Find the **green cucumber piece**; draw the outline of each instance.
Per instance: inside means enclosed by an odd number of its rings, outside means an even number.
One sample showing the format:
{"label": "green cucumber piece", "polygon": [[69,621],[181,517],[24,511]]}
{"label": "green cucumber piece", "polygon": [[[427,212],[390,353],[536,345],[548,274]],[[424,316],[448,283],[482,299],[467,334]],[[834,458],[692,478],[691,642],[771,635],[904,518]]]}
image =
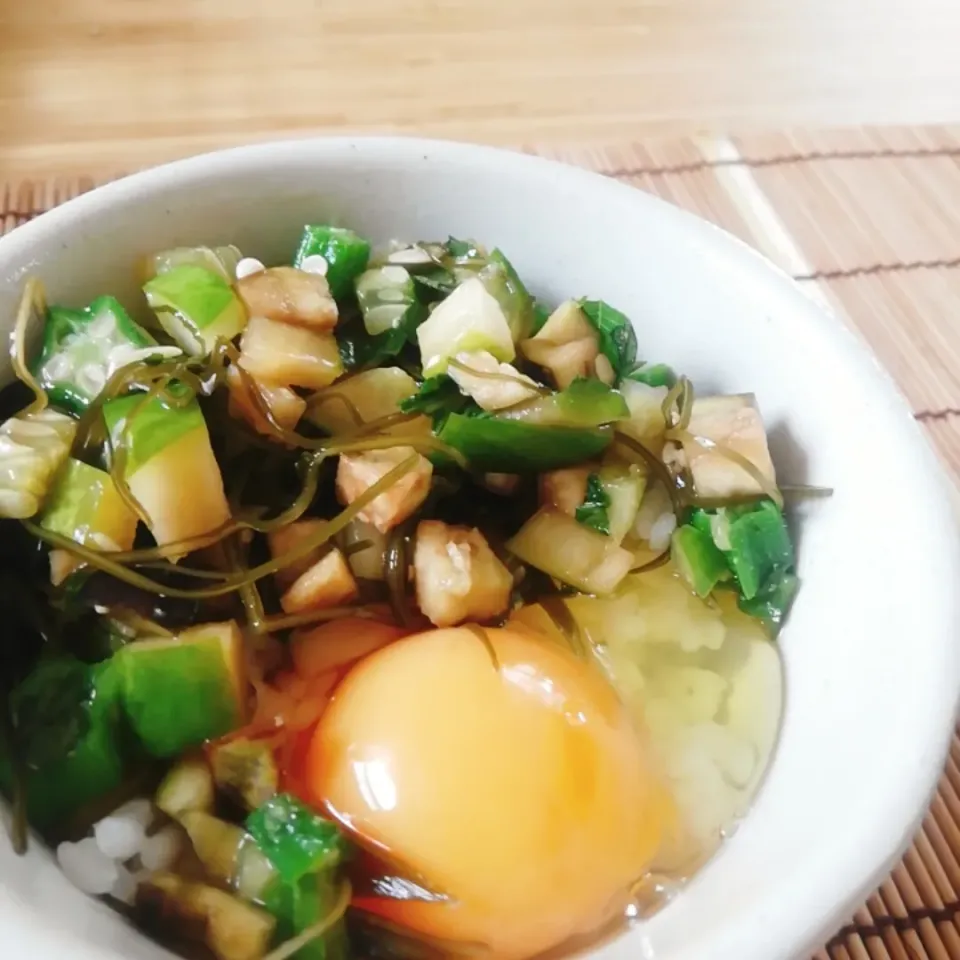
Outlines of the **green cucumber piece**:
{"label": "green cucumber piece", "polygon": [[116,656],[123,680],[124,707],[131,726],[148,753],[158,757],[172,757],[207,740],[221,736],[240,725],[244,714],[245,682],[243,676],[242,636],[236,624],[231,622],[204,625],[182,633],[179,637],[137,641],[123,648]]}
{"label": "green cucumber piece", "polygon": [[685,524],[675,529],[671,541],[671,558],[678,571],[690,585],[698,596],[702,598],[708,596],[720,581],[730,576],[730,570],[721,551],[717,547],[709,535],[691,524]]}

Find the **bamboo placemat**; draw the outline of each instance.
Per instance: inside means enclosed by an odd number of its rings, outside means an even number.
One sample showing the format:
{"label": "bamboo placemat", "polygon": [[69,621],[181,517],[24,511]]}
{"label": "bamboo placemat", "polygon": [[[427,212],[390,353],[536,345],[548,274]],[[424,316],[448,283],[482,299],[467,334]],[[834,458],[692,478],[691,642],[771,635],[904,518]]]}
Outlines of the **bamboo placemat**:
{"label": "bamboo placemat", "polygon": [[[798,280],[810,296],[826,304],[868,343],[899,384],[922,427],[960,486],[960,331],[952,320],[960,302],[960,126],[956,127],[822,130],[796,130],[731,138],[712,137],[543,149],[532,146],[523,149],[588,167],[655,194],[715,222],[762,251]],[[956,736],[937,796],[911,850],[876,893],[815,956],[815,960],[960,960],[960,736]],[[0,198],[0,224],[4,233],[44,211],[96,185],[93,177],[5,183]]]}

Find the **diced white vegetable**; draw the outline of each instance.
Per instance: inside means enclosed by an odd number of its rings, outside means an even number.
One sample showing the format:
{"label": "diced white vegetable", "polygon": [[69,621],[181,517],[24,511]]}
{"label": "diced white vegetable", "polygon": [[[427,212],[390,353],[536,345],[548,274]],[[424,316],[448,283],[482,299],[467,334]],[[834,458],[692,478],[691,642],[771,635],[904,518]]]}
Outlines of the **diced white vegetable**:
{"label": "diced white vegetable", "polygon": [[652,550],[659,551],[666,549],[677,526],[676,515],[671,509],[656,519],[650,528],[649,545]]}
{"label": "diced white vegetable", "polygon": [[316,272],[285,266],[259,271],[237,280],[236,290],[251,316],[264,317],[275,321],[304,326],[318,332],[331,332],[336,325],[338,318],[338,308],[330,292],[329,284],[323,275]]}
{"label": "diced white vegetable", "polygon": [[577,508],[584,503],[589,475],[597,468],[593,465],[587,464],[541,473],[538,478],[538,488],[539,502],[541,506],[552,507],[570,516],[574,516]]}
{"label": "diced white vegetable", "polygon": [[446,372],[449,359],[459,353],[483,350],[492,354],[497,360],[509,362],[515,358],[515,349],[507,320],[497,300],[489,293],[480,279],[470,278],[462,283],[436,307],[430,317],[419,326],[417,333],[424,376],[429,377]]}
{"label": "diced white vegetable", "polygon": [[599,470],[599,481],[610,502],[607,509],[609,524],[608,534],[613,541],[619,544],[632,529],[645,491],[647,480],[645,468],[635,464],[607,463]]}
{"label": "diced white vegetable", "polygon": [[[374,525],[380,532],[385,533],[413,514],[426,498],[432,481],[433,467],[429,460],[417,453],[417,464],[389,488],[377,497],[359,513],[360,518]],[[400,446],[354,454],[343,454],[339,460],[336,481],[337,492],[341,503],[348,505],[394,468],[416,452],[412,447]]]}
{"label": "diced white vegetable", "polygon": [[[318,534],[326,522],[319,519],[309,519],[298,521],[268,533],[267,538],[272,558],[277,558],[291,551],[305,540]],[[276,572],[275,578],[279,587],[285,590],[292,584],[318,560],[323,548],[318,546],[303,556],[287,564]]]}
{"label": "diced white vegetable", "polygon": [[332,549],[296,579],[281,597],[281,606],[286,613],[291,614],[348,603],[359,595],[357,584],[343,555],[338,549]]}
{"label": "diced white vegetable", "polygon": [[117,878],[110,890],[110,896],[119,902],[129,906],[134,904],[139,883],[139,878],[129,870],[119,865]]}
{"label": "diced white vegetable", "polygon": [[508,609],[513,580],[510,573],[495,555],[479,530],[428,520],[418,524],[414,558],[418,607],[433,624],[440,627],[450,626],[470,620],[487,620],[502,614]]}
{"label": "diced white vegetable", "polygon": [[625,379],[618,385],[630,412],[630,420],[619,423],[619,428],[649,445],[654,452],[659,452],[666,427],[662,406],[668,392],[667,387],[653,387],[643,383]]}
{"label": "diced white vegetable", "polygon": [[[769,453],[765,429],[753,394],[695,398],[687,432],[694,437],[701,437],[719,444],[747,459],[772,485],[776,484],[775,470]],[[740,496],[750,496],[765,492],[754,477],[722,452],[696,443],[683,443],[682,450],[674,452],[691,472],[697,494],[704,498],[727,499]]]}
{"label": "diced white vegetable", "polygon": [[[498,362],[492,354],[486,351],[459,352],[455,358],[459,365],[449,365],[447,372],[465,394],[473,398],[483,410],[492,411],[503,409],[536,397],[539,389],[532,379],[522,374],[510,364]],[[511,379],[494,379],[483,374],[492,374]]]}
{"label": "diced white vegetable", "polygon": [[[407,372],[398,367],[383,367],[361,372],[344,378],[333,386],[312,398],[307,417],[309,421],[335,436],[353,432],[361,426],[375,420],[398,413],[400,402],[417,393],[417,384]],[[430,432],[430,422],[425,416],[416,420],[398,424],[388,429],[399,433]]]}
{"label": "diced white vegetable", "polygon": [[76,843],[64,842],[57,847],[56,854],[59,865],[67,879],[83,892],[92,895],[103,895],[110,892],[119,875],[119,867],[115,860],[104,854],[91,836]]}

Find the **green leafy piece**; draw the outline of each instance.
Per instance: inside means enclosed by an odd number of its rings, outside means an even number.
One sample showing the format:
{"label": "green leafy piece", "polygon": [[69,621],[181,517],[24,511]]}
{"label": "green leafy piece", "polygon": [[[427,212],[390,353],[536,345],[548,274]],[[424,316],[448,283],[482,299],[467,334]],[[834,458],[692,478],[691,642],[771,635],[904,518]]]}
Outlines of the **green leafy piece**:
{"label": "green leafy piece", "polygon": [[578,522],[608,536],[610,532],[610,520],[608,512],[611,503],[611,499],[604,489],[599,476],[595,474],[589,474],[587,481],[587,488],[583,503],[575,510],[575,517]]}
{"label": "green leafy piece", "polygon": [[413,274],[413,280],[421,297],[428,302],[443,298],[451,293],[457,285],[457,279],[451,271],[441,265],[437,265]]}
{"label": "green leafy piece", "polygon": [[459,412],[473,403],[462,393],[454,380],[445,374],[425,379],[415,395],[400,401],[399,408],[404,413],[422,413],[437,420],[455,412]]}
{"label": "green leafy piece", "polygon": [[664,387],[671,388],[677,383],[677,376],[671,367],[666,364],[658,363],[659,364],[640,363],[626,374],[626,379],[642,383],[651,387]]}
{"label": "green leafy piece", "polygon": [[146,397],[141,393],[107,401],[103,407],[103,415],[114,449],[124,448],[126,452],[125,472],[127,476],[134,474],[142,466],[185,435],[196,429],[205,429],[205,422],[198,402],[194,398],[182,406],[172,405],[159,396]]}
{"label": "green leafy piece", "polygon": [[351,294],[354,279],[366,270],[370,255],[370,243],[351,230],[327,225],[305,225],[294,259],[294,266],[299,267],[308,256],[320,255],[327,261],[328,267],[326,276],[333,296],[338,300]]}
{"label": "green leafy piece", "polygon": [[480,247],[473,240],[461,240],[450,236],[444,246],[450,257],[457,263],[467,263],[485,258]]}
{"label": "green leafy piece", "polygon": [[[124,766],[119,739],[120,713],[120,686],[118,673],[112,660],[90,666],[75,660],[57,658],[40,662],[34,671],[12,694],[17,749],[27,765],[27,808],[29,820],[36,828],[44,830],[54,826],[75,810],[117,788],[123,780]],[[12,788],[12,772],[4,757],[0,758],[0,784],[6,792]]]}
{"label": "green leafy piece", "polygon": [[314,813],[297,799],[289,794],[277,794],[250,815],[246,822],[247,830],[277,871],[282,881],[292,885],[308,874],[332,870],[343,862],[348,852],[348,846],[337,824]]}
{"label": "green leafy piece", "polygon": [[53,404],[80,414],[97,395],[115,371],[135,359],[151,355],[150,347],[159,356],[170,353],[170,348],[158,347],[154,338],[132,320],[119,302],[109,295],[95,298],[86,308],[74,309],[55,305],[50,307],[44,327],[42,350],[32,369]]}
{"label": "green leafy piece", "polygon": [[780,629],[799,588],[799,581],[795,574],[785,571],[770,579],[752,599],[740,598],[738,604],[742,611],[762,621],[772,636],[776,636]]}
{"label": "green leafy piece", "polygon": [[578,378],[565,389],[504,411],[498,414],[504,418],[534,424],[580,427],[593,427],[629,418],[630,412],[625,400],[619,392],[594,378]]}
{"label": "green leafy piece", "polygon": [[719,508],[711,521],[713,540],[723,552],[731,569],[735,575],[744,600],[752,600],[768,584],[794,568],[795,560],[793,547],[783,515],[772,501],[762,501],[756,504]]}
{"label": "green leafy piece", "polygon": [[40,660],[34,670],[10,696],[11,715],[23,761],[32,769],[37,769],[66,757],[72,752],[89,727],[89,709],[93,696],[93,687],[88,666],[70,656]]}
{"label": "green leafy piece", "polygon": [[612,432],[606,427],[580,428],[526,423],[485,414],[453,413],[446,417],[436,433],[438,438],[461,452],[475,469],[488,472],[533,473],[572,465],[599,456],[612,441]]}
{"label": "green leafy piece", "polygon": [[580,300],[580,308],[598,334],[600,350],[609,361],[618,380],[635,366],[637,347],[636,335],[630,320],[622,313],[603,301],[589,300]]}
{"label": "green leafy piece", "polygon": [[715,545],[709,533],[691,524],[685,524],[675,529],[671,542],[671,557],[678,571],[701,598],[708,596],[720,581],[730,576],[730,571],[723,554]]}
{"label": "green leafy piece", "polygon": [[221,273],[193,263],[183,263],[153,277],[143,285],[143,290],[148,302],[165,331],[186,351],[194,355],[205,356],[213,350],[218,339],[231,340],[244,330],[247,322],[246,309],[230,284]]}

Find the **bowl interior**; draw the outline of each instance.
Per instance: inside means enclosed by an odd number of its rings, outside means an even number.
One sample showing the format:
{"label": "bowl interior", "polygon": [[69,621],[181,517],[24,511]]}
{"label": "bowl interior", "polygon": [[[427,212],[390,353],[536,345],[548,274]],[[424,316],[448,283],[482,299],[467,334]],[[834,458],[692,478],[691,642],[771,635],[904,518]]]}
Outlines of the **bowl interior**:
{"label": "bowl interior", "polygon": [[[113,292],[132,308],[141,301],[132,270],[138,254],[174,245],[231,243],[269,263],[289,260],[303,222],[325,220],[345,223],[374,239],[469,236],[504,249],[537,294],[553,301],[584,294],[605,298],[634,318],[642,357],[671,363],[703,390],[752,391],[759,396],[782,480],[833,486],[834,498],[806,506],[798,515],[802,591],[780,643],[786,660],[787,702],[781,742],[756,807],[732,840],[679,898],[652,921],[597,951],[597,957],[669,960],[765,960],[801,956],[867,892],[907,841],[938,774],[954,714],[958,674],[957,538],[942,476],[910,416],[878,367],[836,320],[823,314],[774,269],[731,237],[659,201],[599,177],[525,157],[465,146],[385,139],[316,141],[263,146],[190,160],[128,179],[57,210],[0,241],[0,318],[9,326],[24,275],[40,274],[53,301],[82,303],[99,293]],[[42,958],[69,954],[88,960],[166,957],[102,906],[82,898],[57,873],[49,853],[36,847],[20,862],[0,843],[0,921],[14,942]]]}

